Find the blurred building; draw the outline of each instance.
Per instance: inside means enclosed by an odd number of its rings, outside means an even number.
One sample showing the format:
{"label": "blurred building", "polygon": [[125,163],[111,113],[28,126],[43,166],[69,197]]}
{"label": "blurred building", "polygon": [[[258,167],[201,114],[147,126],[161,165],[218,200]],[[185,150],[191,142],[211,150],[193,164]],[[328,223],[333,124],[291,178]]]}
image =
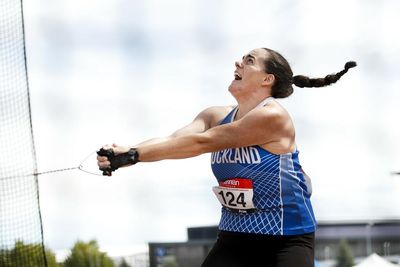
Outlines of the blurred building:
{"label": "blurred building", "polygon": [[[334,263],[339,243],[341,239],[346,239],[355,258],[364,258],[372,253],[376,253],[395,263],[400,263],[400,220],[381,220],[383,221],[338,222],[330,221],[320,222],[316,234],[316,249],[315,254],[316,260],[323,262]],[[198,267],[211,248],[216,239],[218,230],[217,226],[211,226],[207,227],[198,227],[188,228],[188,242],[159,243],[149,243],[149,253],[150,267]]]}
{"label": "blurred building", "polygon": [[317,260],[324,261],[333,261],[336,257],[339,241],[343,239],[347,240],[351,250],[352,254],[355,258],[364,258],[374,253],[375,253],[395,263],[400,263],[400,220],[380,220],[378,221],[328,222],[320,222],[318,228],[316,235],[316,251],[315,255]]}
{"label": "blurred building", "polygon": [[121,265],[123,261],[131,267],[149,267],[149,259],[147,251],[142,253],[138,253],[130,255],[117,257],[113,257],[113,260],[116,265],[119,266]]}

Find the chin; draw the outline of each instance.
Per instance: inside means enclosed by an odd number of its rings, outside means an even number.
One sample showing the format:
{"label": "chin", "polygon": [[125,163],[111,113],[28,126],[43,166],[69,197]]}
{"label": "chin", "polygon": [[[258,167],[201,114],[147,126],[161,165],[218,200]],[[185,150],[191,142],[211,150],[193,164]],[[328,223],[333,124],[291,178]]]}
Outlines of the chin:
{"label": "chin", "polygon": [[228,89],[230,93],[231,91],[231,93],[237,91],[241,90],[240,89],[237,85],[236,87],[233,83],[235,82],[233,82],[229,85]]}
{"label": "chin", "polygon": [[237,91],[231,86],[230,87],[229,85],[228,90],[232,95],[236,94],[233,92]]}
{"label": "chin", "polygon": [[235,99],[236,99],[237,95],[241,94],[240,93],[240,89],[236,87],[230,86],[229,86],[228,90]]}

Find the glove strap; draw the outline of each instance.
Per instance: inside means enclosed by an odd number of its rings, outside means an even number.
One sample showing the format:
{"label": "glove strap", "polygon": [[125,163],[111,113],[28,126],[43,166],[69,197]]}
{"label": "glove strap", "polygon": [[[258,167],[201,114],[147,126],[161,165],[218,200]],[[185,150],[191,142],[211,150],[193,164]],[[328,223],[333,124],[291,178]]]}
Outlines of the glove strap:
{"label": "glove strap", "polygon": [[97,153],[99,156],[103,156],[107,157],[110,162],[110,166],[104,169],[99,169],[103,171],[103,175],[107,176],[111,176],[113,171],[117,170],[120,166],[121,167],[128,165],[133,165],[139,162],[139,154],[136,148],[132,148],[127,152],[116,155],[115,154],[113,150],[114,149],[105,149],[101,148]]}

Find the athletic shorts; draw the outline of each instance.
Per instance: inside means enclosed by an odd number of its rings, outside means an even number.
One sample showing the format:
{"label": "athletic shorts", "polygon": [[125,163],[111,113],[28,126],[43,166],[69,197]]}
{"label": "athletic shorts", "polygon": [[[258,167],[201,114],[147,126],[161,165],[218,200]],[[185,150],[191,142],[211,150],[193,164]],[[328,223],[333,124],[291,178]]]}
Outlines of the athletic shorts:
{"label": "athletic shorts", "polygon": [[240,233],[224,231],[220,231],[216,242],[201,266],[202,267],[314,267],[314,233],[299,235],[280,236],[256,234]]}

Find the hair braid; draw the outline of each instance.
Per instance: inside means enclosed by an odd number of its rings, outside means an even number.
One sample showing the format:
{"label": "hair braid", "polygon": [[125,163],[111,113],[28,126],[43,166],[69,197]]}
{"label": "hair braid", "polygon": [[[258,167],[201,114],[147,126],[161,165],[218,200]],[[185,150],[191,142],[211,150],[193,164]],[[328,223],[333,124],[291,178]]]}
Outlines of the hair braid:
{"label": "hair braid", "polygon": [[331,74],[326,76],[323,78],[310,78],[306,76],[300,75],[293,76],[293,84],[297,86],[302,88],[305,87],[321,87],[329,85],[338,81],[349,69],[354,67],[357,66],[356,62],[352,61],[348,61],[345,65],[343,70],[335,74]]}

